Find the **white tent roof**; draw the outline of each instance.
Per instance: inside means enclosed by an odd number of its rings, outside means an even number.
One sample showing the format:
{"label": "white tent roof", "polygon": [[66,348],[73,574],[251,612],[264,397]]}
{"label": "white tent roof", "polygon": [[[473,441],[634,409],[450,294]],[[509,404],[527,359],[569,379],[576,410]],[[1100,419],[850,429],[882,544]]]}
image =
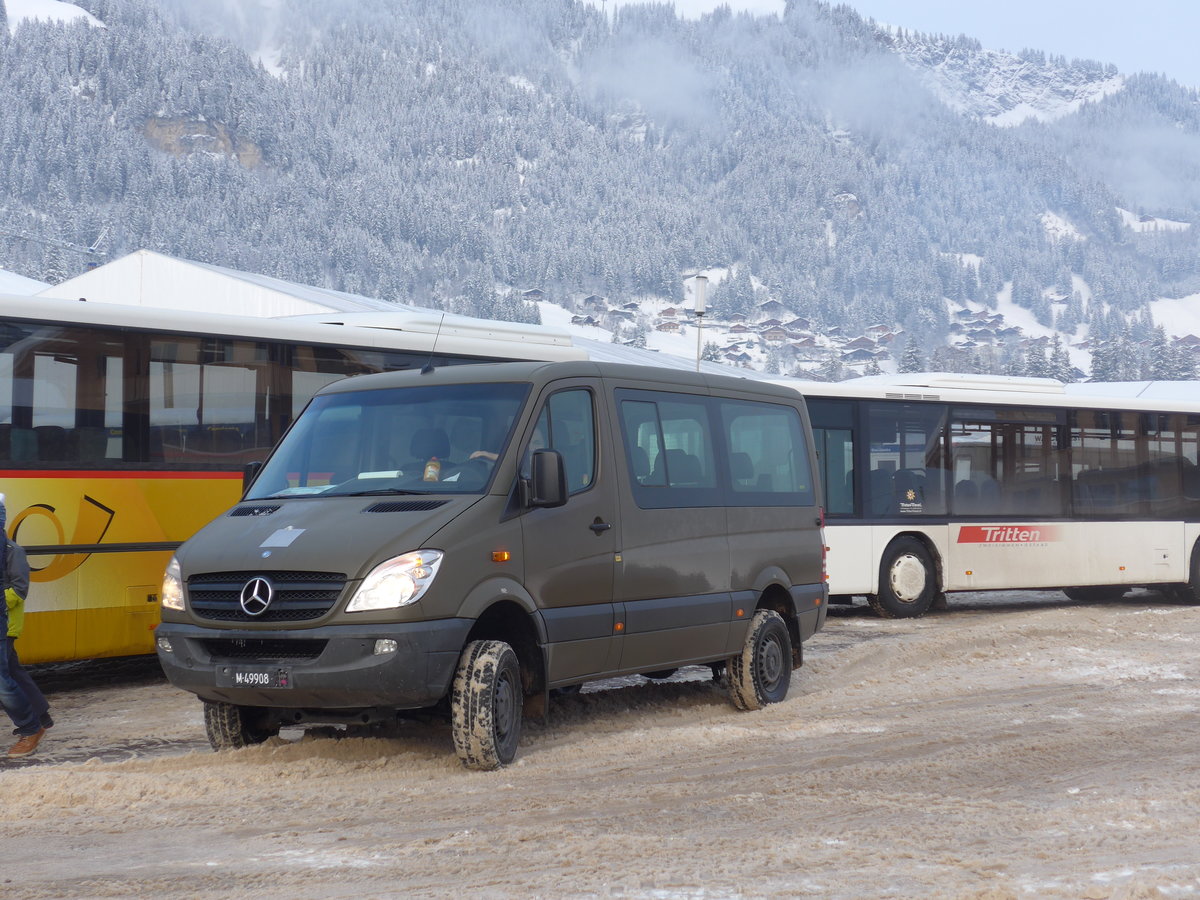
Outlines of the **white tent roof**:
{"label": "white tent roof", "polygon": [[0,268],[0,293],[12,295],[29,296],[35,295],[40,291],[49,287],[46,283],[25,277],[4,269]]}
{"label": "white tent roof", "polygon": [[222,314],[273,317],[355,311],[432,312],[419,307],[397,304],[353,294],[304,285],[209,264],[176,258],[146,250],[140,250],[38,292],[36,296],[72,300],[83,298],[90,302],[151,306],[161,309],[191,310]]}

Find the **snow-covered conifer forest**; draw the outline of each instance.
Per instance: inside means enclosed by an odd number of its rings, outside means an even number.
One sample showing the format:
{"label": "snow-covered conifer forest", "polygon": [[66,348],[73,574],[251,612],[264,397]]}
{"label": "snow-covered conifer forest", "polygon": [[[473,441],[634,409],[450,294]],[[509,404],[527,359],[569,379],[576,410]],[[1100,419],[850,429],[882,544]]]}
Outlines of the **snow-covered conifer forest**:
{"label": "snow-covered conifer forest", "polygon": [[198,4],[177,0],[74,0],[90,17],[16,19],[17,0],[0,0],[0,268],[52,283],[81,272],[91,257],[71,249],[93,245],[109,259],[140,248],[381,298],[512,320],[536,320],[536,295],[629,342],[668,327],[663,309],[687,309],[686,275],[711,274],[708,357],[834,378],[919,364],[938,369],[1113,379],[1194,377],[1194,350],[1178,300],[1200,291],[1200,96],[1161,76],[1123,73],[1101,63],[985,49],[972,39],[883,29],[845,6],[793,0],[782,18],[717,12],[687,21],[663,3],[606,10],[580,0],[277,0]]}

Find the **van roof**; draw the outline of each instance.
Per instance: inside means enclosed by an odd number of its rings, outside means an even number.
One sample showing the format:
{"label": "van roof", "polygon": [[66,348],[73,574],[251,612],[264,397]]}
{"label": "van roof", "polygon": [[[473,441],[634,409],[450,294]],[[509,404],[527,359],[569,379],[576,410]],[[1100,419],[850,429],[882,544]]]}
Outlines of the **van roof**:
{"label": "van roof", "polygon": [[715,390],[767,395],[793,401],[801,395],[794,389],[752,379],[691,372],[676,369],[579,360],[555,362],[508,362],[441,366],[424,374],[417,370],[408,370],[355,376],[339,380],[321,389],[322,394],[416,386],[423,384],[442,384],[528,382],[540,385],[559,379],[577,377],[602,377],[646,382],[648,386],[700,387]]}

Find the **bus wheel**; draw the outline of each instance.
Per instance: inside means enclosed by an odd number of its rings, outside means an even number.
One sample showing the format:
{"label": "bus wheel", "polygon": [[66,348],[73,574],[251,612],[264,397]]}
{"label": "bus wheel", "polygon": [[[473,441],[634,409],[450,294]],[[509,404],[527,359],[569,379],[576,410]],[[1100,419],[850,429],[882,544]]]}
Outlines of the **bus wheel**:
{"label": "bus wheel", "polygon": [[1193,551],[1190,582],[1178,585],[1174,595],[1179,602],[1190,604],[1200,604],[1200,552]]}
{"label": "bus wheel", "polygon": [[870,605],[877,615],[886,618],[907,618],[920,617],[928,611],[938,592],[935,569],[928,551],[918,539],[902,536],[891,542],[884,553],[881,563],[878,594],[867,597]]}
{"label": "bus wheel", "polygon": [[753,616],[741,653],[728,659],[727,664],[728,685],[731,700],[736,708],[743,710],[757,710],[770,703],[782,701],[788,692],[792,667],[792,650],[787,626],[779,614],[772,610],[758,610]]}
{"label": "bus wheel", "polygon": [[509,763],[515,758],[522,718],[523,694],[519,663],[516,654],[508,644],[500,641],[481,640],[469,643],[463,650],[453,682],[451,707],[452,731],[456,754],[465,767],[491,771]]}
{"label": "bus wheel", "polygon": [[1129,588],[1119,585],[1102,585],[1100,586],[1092,586],[1064,588],[1063,592],[1070,599],[1077,602],[1098,603],[1117,600],[1124,596]]}
{"label": "bus wheel", "polygon": [[262,743],[279,733],[279,723],[270,721],[265,710],[222,702],[203,701],[206,734],[214,751],[238,749]]}

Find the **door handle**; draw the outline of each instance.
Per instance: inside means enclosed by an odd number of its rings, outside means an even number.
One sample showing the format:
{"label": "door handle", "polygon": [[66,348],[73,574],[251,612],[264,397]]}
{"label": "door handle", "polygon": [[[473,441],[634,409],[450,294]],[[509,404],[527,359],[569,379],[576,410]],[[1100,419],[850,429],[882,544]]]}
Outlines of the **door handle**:
{"label": "door handle", "polygon": [[611,524],[605,522],[598,517],[589,527],[597,535],[612,528]]}

